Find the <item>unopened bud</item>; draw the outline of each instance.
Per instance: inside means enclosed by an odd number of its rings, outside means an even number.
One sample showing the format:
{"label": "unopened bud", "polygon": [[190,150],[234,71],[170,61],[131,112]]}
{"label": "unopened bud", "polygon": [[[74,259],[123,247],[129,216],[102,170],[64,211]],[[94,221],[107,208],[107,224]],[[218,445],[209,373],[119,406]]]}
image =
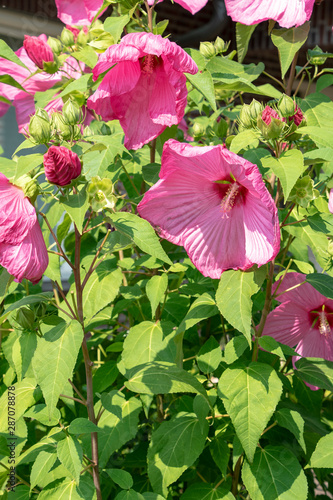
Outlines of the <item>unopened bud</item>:
{"label": "unopened bud", "polygon": [[69,29],[65,28],[64,28],[61,33],[60,38],[61,42],[67,47],[74,45],[75,41],[74,38],[74,34]]}
{"label": "unopened bud", "polygon": [[34,324],[35,318],[34,312],[30,309],[26,307],[21,307],[18,311],[16,315],[16,322],[23,328],[27,330],[31,330],[32,329]]}
{"label": "unopened bud", "polygon": [[56,38],[52,37],[49,37],[47,42],[54,54],[59,55],[62,51],[62,45],[60,40]]}
{"label": "unopened bud", "polygon": [[252,128],[253,124],[253,121],[251,116],[250,107],[249,105],[244,104],[241,109],[239,117],[240,123],[241,124],[243,128],[247,129],[248,128]]}
{"label": "unopened bud", "polygon": [[296,104],[296,110],[295,110],[293,115],[289,117],[289,122],[293,121],[294,123],[297,127],[301,125],[301,124],[305,119],[305,118],[300,108]]}
{"label": "unopened bud", "polygon": [[60,112],[54,112],[52,115],[51,122],[52,132],[56,137],[56,139],[59,134],[64,140],[68,140],[70,139],[72,135],[71,128],[66,124],[62,115]]}
{"label": "unopened bud", "polygon": [[249,106],[249,112],[251,117],[254,122],[256,122],[259,114],[262,113],[263,109],[263,107],[261,103],[254,99],[253,99]]}
{"label": "unopened bud", "polygon": [[113,193],[113,185],[111,180],[107,178],[101,179],[97,176],[92,178],[87,188],[88,198],[93,211],[97,212],[103,209],[108,208],[113,209],[116,203],[116,199]]}
{"label": "unopened bud", "polygon": [[210,42],[200,42],[200,47],[199,49],[201,54],[208,59],[213,57],[216,55],[216,51],[214,45]]}
{"label": "unopened bud", "polygon": [[84,46],[88,43],[89,39],[89,35],[83,30],[82,30],[78,33],[77,37],[77,41],[78,45],[83,46]]}
{"label": "unopened bud", "polygon": [[74,125],[81,122],[83,118],[83,116],[82,109],[75,100],[71,99],[67,100],[63,107],[63,116],[66,123],[70,125]]}
{"label": "unopened bud", "polygon": [[200,123],[199,122],[195,122],[193,125],[192,130],[193,135],[196,137],[201,137],[205,132],[205,127]]}
{"label": "unopened bud", "polygon": [[325,54],[319,46],[315,46],[313,50],[308,49],[308,59],[310,64],[315,65],[323,65],[326,61],[328,56]]}
{"label": "unopened bud", "polygon": [[44,63],[50,63],[54,62],[54,55],[50,46],[44,41],[38,37],[25,35],[23,46],[27,53],[29,57],[36,65],[40,69],[44,70]]}
{"label": "unopened bud", "polygon": [[285,127],[284,118],[282,121],[278,114],[275,110],[268,106],[266,106],[262,113],[258,115],[257,121],[257,125],[261,132],[263,137],[268,140],[273,139],[278,139],[281,135]]}
{"label": "unopened bud", "polygon": [[288,200],[299,205],[304,208],[307,208],[310,202],[316,197],[314,187],[314,182],[308,174],[302,178],[298,180],[293,188],[290,193]]}
{"label": "unopened bud", "polygon": [[29,175],[25,174],[16,179],[15,181],[15,185],[19,187],[23,190],[25,197],[29,198],[32,204],[34,203],[37,197],[38,193],[38,184],[36,180],[31,178]]}
{"label": "unopened bud", "polygon": [[29,125],[29,133],[33,140],[37,144],[45,144],[49,142],[51,137],[51,126],[49,120],[37,114],[36,114],[31,117]]}
{"label": "unopened bud", "polygon": [[279,100],[278,105],[278,107],[279,111],[283,117],[288,117],[294,115],[296,106],[294,100],[290,97],[284,94],[284,96],[283,94]]}
{"label": "unopened bud", "polygon": [[230,42],[226,43],[224,40],[219,37],[217,37],[214,43],[214,46],[217,54],[223,53],[226,52],[230,44]]}
{"label": "unopened bud", "polygon": [[78,155],[74,152],[62,146],[51,146],[46,154],[44,154],[44,165],[46,178],[49,182],[60,186],[64,186],[70,184],[72,180],[78,177],[81,173],[82,166]]}

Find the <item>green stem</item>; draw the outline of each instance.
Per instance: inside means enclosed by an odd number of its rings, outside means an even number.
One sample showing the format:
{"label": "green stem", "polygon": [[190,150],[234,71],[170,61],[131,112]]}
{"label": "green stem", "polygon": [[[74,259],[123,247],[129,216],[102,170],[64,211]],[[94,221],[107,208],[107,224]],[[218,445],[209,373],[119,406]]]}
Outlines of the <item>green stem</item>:
{"label": "green stem", "polygon": [[288,82],[286,90],[286,95],[291,96],[292,88],[295,77],[295,71],[299,52],[296,52],[296,53],[293,59],[290,71]]}

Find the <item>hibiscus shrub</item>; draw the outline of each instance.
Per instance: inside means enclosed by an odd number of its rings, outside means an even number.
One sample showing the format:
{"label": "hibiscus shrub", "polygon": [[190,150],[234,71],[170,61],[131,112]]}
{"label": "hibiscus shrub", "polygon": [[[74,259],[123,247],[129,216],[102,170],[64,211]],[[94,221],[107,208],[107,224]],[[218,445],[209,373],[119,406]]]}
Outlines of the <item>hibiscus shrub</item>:
{"label": "hibiscus shrub", "polygon": [[[10,159],[0,156],[0,293],[1,297],[0,496],[5,499],[162,500],[275,500],[331,498],[333,458],[333,102],[324,92],[332,82],[327,62],[333,55],[316,47],[308,52],[305,66],[297,66],[297,51],[306,43],[315,0],[225,0],[228,13],[237,24],[237,52],[221,39],[200,44],[200,50],[184,49],[168,39],[165,22],[156,23],[154,1],[55,0],[59,18],[67,25],[59,38],[25,36],[23,47],[14,53],[3,41],[0,45],[0,114],[14,105],[23,142]],[[281,64],[281,80],[274,77],[259,86],[256,79],[267,76],[263,64],[242,63],[256,23],[267,21],[267,44],[270,36]],[[208,0],[174,0],[194,15]],[[102,23],[98,18],[112,2],[112,15]]]}

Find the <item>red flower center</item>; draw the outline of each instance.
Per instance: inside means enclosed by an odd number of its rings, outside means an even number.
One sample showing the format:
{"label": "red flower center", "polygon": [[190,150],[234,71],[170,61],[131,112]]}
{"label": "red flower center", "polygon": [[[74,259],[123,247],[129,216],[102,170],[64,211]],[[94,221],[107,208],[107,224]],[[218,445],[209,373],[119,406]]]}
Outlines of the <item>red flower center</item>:
{"label": "red flower center", "polygon": [[221,201],[220,206],[222,214],[222,218],[229,218],[229,215],[235,205],[243,202],[245,197],[246,192],[246,188],[239,184],[232,177],[230,180],[225,179],[225,180],[216,181],[216,188],[218,191]]}
{"label": "red flower center", "polygon": [[157,56],[152,54],[148,54],[140,59],[141,71],[148,74],[152,74],[157,66],[159,66],[162,62],[162,61],[161,57],[157,57]]}
{"label": "red flower center", "polygon": [[322,310],[316,311],[310,311],[310,317],[312,324],[312,328],[318,328],[320,334],[324,335],[325,337],[329,337],[332,335],[333,321],[333,312],[330,308],[323,304]]}

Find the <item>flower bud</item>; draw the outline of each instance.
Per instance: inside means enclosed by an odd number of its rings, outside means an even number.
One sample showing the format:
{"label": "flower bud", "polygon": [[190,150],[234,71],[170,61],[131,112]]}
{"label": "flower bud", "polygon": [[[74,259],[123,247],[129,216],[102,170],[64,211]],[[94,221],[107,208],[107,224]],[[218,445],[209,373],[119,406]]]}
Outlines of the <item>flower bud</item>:
{"label": "flower bud", "polygon": [[318,45],[312,50],[308,49],[308,59],[310,64],[315,65],[322,65],[326,62],[327,58],[327,56]]}
{"label": "flower bud", "polygon": [[74,45],[75,41],[73,32],[66,28],[64,28],[61,33],[60,38],[61,42],[67,47]]}
{"label": "flower bud", "polygon": [[309,204],[315,197],[314,182],[308,174],[302,178],[298,180],[293,188],[290,193],[288,200],[299,205],[304,208],[307,208]]}
{"label": "flower bud", "polygon": [[15,181],[15,185],[19,187],[23,190],[25,197],[29,198],[32,204],[34,203],[37,197],[38,193],[38,184],[36,180],[31,178],[29,175],[25,174],[16,179]]}
{"label": "flower bud", "polygon": [[26,51],[28,56],[36,65],[40,69],[44,70],[44,63],[50,63],[54,62],[54,55],[50,46],[44,41],[38,37],[25,35],[23,46]]}
{"label": "flower bud", "polygon": [[87,188],[88,198],[91,206],[94,211],[97,212],[105,208],[113,209],[116,203],[116,199],[113,193],[113,185],[111,180],[107,178],[99,179],[101,178],[97,176],[92,178]]}
{"label": "flower bud", "polygon": [[257,121],[257,125],[261,132],[263,136],[266,140],[275,139],[280,137],[284,128],[285,128],[285,124],[284,119],[282,120],[280,119],[278,114],[275,110],[268,106],[266,106],[262,113],[258,115]]}
{"label": "flower bud", "polygon": [[193,136],[198,137],[196,138],[203,136],[205,132],[205,128],[201,123],[197,122],[196,121],[193,125],[192,130]]}
{"label": "flower bud", "polygon": [[51,122],[52,132],[55,136],[60,135],[64,140],[68,140],[70,139],[72,135],[71,128],[66,124],[62,115],[60,112],[54,112],[52,115]]}
{"label": "flower bud", "polygon": [[78,177],[81,173],[81,169],[82,169],[80,160],[77,154],[70,150],[62,146],[51,146],[46,154],[44,154],[44,162],[45,174],[48,181],[57,185],[62,186],[68,185],[74,179]]}
{"label": "flower bud", "polygon": [[254,99],[253,99],[249,106],[249,112],[252,119],[255,123],[256,123],[258,116],[263,110],[263,107],[261,103]]}
{"label": "flower bud", "polygon": [[245,104],[244,104],[241,109],[239,117],[240,123],[241,124],[243,128],[247,129],[248,128],[252,128],[253,124],[253,122],[250,110],[250,106]]}
{"label": "flower bud", "polygon": [[81,122],[83,118],[82,108],[81,108],[75,100],[71,99],[67,100],[63,107],[63,117],[66,123],[70,125],[74,125]]}
{"label": "flower bud", "polygon": [[296,106],[294,100],[290,97],[284,94],[285,95],[282,95],[278,103],[278,108],[280,112],[283,117],[288,117],[294,115]]}
{"label": "flower bud", "polygon": [[27,330],[28,330],[32,329],[34,324],[35,318],[34,312],[30,309],[26,307],[22,307],[17,311],[16,318],[16,322],[23,328]]}
{"label": "flower bud", "polygon": [[[78,33],[77,38],[77,44],[81,46],[85,46],[88,42],[89,40],[89,36],[87,32],[83,29]],[[84,28],[86,28],[85,26]]]}
{"label": "flower bud", "polygon": [[217,37],[214,43],[214,47],[217,54],[218,54],[226,52],[230,44],[230,42],[226,43],[224,40],[219,37]]}
{"label": "flower bud", "polygon": [[48,118],[44,117],[42,113],[43,109],[39,114],[36,114],[31,117],[29,125],[29,133],[31,137],[36,144],[45,144],[49,142],[51,137],[51,126]]}
{"label": "flower bud", "polygon": [[47,42],[54,54],[59,55],[62,51],[62,45],[59,39],[52,37],[48,37],[48,41]]}
{"label": "flower bud", "polygon": [[210,42],[200,42],[200,47],[199,49],[201,54],[208,59],[213,57],[216,55],[216,51],[214,45]]}
{"label": "flower bud", "polygon": [[297,127],[302,123],[305,118],[300,108],[296,104],[296,109],[294,110],[294,114],[291,116],[289,116],[289,122],[293,121],[294,123]]}

